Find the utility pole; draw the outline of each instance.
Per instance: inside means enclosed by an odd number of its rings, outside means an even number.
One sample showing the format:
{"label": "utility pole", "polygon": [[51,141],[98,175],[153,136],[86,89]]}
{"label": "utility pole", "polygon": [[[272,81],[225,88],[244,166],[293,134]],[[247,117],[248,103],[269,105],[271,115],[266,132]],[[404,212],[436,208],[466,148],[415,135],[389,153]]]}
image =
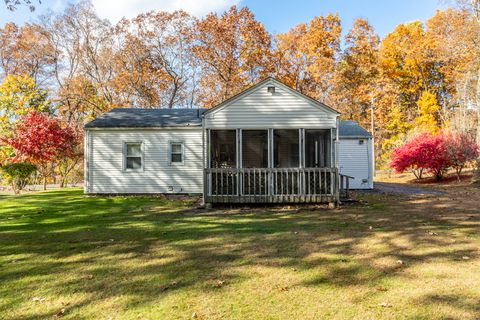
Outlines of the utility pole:
{"label": "utility pole", "polygon": [[376,176],[375,159],[375,139],[374,120],[374,102],[375,100],[373,96],[371,98],[371,122],[372,146],[372,169],[374,178]]}

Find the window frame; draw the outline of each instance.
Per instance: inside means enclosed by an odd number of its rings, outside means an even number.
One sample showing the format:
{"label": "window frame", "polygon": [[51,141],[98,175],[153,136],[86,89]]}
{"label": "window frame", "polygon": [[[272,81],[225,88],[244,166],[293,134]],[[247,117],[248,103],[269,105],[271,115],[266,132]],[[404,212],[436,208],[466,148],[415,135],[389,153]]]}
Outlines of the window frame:
{"label": "window frame", "polygon": [[[137,172],[144,171],[144,161],[145,157],[144,156],[144,145],[143,141],[124,141],[123,144],[123,171],[126,172]],[[133,157],[137,158],[139,156],[128,156],[128,145],[140,145],[140,150],[141,167],[136,169],[132,168],[127,168],[127,161],[128,157]]]}
{"label": "window frame", "polygon": [[[185,148],[184,141],[179,141],[175,140],[177,141],[169,141],[169,145],[168,160],[170,166],[180,165],[184,165],[185,163]],[[172,158],[173,154],[180,154],[181,156],[181,160],[183,161],[177,162],[172,161]],[[177,152],[173,153],[173,145],[177,145],[177,144],[181,146],[181,152],[179,153]]]}

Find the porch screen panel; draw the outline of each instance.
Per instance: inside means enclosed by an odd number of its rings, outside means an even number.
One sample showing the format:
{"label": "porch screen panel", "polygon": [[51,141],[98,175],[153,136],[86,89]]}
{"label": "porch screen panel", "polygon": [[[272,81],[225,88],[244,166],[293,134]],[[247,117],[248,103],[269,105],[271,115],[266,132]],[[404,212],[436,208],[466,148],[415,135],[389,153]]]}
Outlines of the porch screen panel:
{"label": "porch screen panel", "polygon": [[242,169],[242,182],[242,194],[252,196],[260,196],[268,194],[268,176],[266,171],[260,168],[268,168],[268,130],[242,130]]}
{"label": "porch screen panel", "polygon": [[211,130],[210,137],[210,150],[211,168],[216,168],[221,170],[212,172],[210,179],[211,187],[211,193],[215,195],[225,196],[237,194],[237,187],[238,175],[233,171],[236,166],[237,152],[236,139],[236,130]]}
{"label": "porch screen panel", "polygon": [[236,168],[236,130],[212,130],[210,138],[211,142],[210,152],[211,166],[213,168]]}
{"label": "porch screen panel", "polygon": [[242,168],[268,168],[268,130],[242,130]]}
{"label": "porch screen panel", "polygon": [[306,167],[310,168],[323,167],[327,167],[331,166],[331,161],[330,130],[305,130],[305,163]]}
{"label": "porch screen panel", "polygon": [[[308,168],[323,168],[331,166],[331,153],[330,130],[305,130],[305,166]],[[331,184],[331,174],[327,171],[312,171],[305,175],[305,187],[308,193],[313,195],[330,194],[331,192],[330,188]]]}
{"label": "porch screen panel", "polygon": [[274,168],[299,168],[299,130],[297,129],[295,130],[274,130]]}

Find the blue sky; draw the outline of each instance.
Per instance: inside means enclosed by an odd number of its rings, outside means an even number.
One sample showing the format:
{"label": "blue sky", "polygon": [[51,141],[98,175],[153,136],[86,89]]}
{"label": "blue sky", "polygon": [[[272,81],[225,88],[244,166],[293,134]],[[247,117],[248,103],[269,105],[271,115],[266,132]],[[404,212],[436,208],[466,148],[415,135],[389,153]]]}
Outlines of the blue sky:
{"label": "blue sky", "polygon": [[[359,17],[367,18],[381,36],[390,32],[397,24],[417,20],[425,21],[429,17],[433,15],[437,9],[445,8],[445,1],[439,0],[404,0],[400,1],[392,0],[298,0],[294,1],[266,0],[121,0],[92,0],[100,15],[114,22],[124,15],[131,16],[143,11],[164,9],[171,10],[182,8],[197,16],[201,16],[210,11],[220,11],[233,4],[244,5],[250,8],[258,20],[264,24],[269,32],[273,33],[284,32],[296,24],[308,21],[317,15],[322,15],[330,13],[338,13],[342,21],[342,25],[345,31],[349,29],[354,19]],[[20,24],[35,20],[38,14],[43,14],[49,10],[61,11],[69,1],[65,0],[42,0],[42,4],[37,6],[37,10],[33,13],[24,7],[14,12],[8,12],[3,6],[0,10],[0,21],[1,25],[9,21],[13,21]]]}

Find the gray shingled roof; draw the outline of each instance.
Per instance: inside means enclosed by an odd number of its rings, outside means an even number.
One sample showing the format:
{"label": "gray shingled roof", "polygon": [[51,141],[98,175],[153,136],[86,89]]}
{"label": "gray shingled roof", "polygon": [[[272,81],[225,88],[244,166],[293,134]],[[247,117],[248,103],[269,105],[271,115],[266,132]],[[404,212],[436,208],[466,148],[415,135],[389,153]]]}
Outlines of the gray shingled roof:
{"label": "gray shingled roof", "polygon": [[168,127],[178,127],[201,126],[201,116],[206,109],[149,109],[127,108],[117,108],[103,114],[94,120],[86,124],[84,128],[145,128]]}
{"label": "gray shingled roof", "polygon": [[339,136],[342,137],[347,137],[356,138],[354,137],[363,138],[371,138],[372,136],[371,134],[357,123],[355,121],[347,120],[341,120],[339,124]]}
{"label": "gray shingled roof", "polygon": [[[149,109],[127,108],[117,108],[103,114],[96,119],[86,124],[84,128],[148,128],[171,127],[178,127],[201,126],[201,116],[207,109]],[[341,120],[339,127],[339,137],[347,137],[370,138],[371,134],[355,122],[348,120],[347,121]]]}

